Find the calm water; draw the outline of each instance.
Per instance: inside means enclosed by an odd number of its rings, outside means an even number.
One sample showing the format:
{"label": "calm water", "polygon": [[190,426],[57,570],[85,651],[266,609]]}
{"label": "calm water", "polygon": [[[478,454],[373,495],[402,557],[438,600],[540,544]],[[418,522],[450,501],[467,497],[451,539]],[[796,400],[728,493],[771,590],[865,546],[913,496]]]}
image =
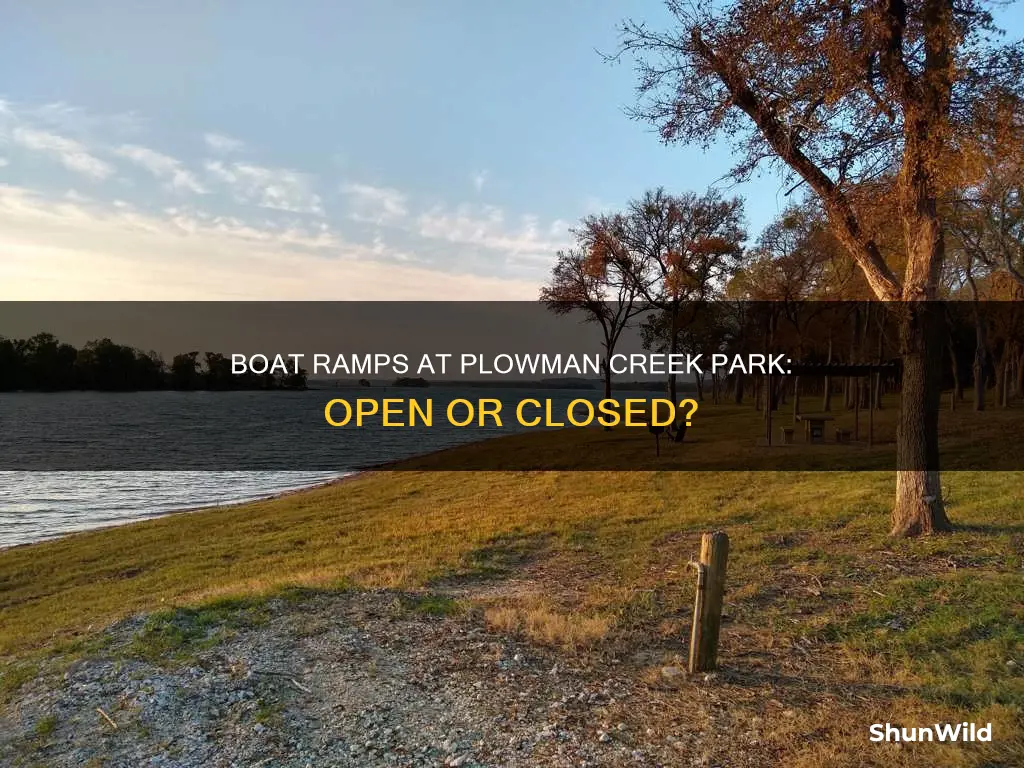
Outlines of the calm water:
{"label": "calm water", "polygon": [[[439,419],[434,428],[423,431],[313,428],[309,425],[322,419],[323,405],[333,394],[313,390],[302,393],[66,393],[44,394],[22,393],[0,395],[0,465],[6,470],[32,468],[39,471],[0,471],[0,548],[42,540],[75,531],[130,522],[176,511],[249,500],[324,482],[372,462],[391,460],[522,429],[513,424],[500,430],[456,429]],[[450,397],[497,397],[510,406],[521,397],[539,395],[518,390],[444,390],[432,388],[408,394],[437,398],[440,410]],[[564,403],[576,397],[599,399],[601,393],[590,390],[548,390],[542,395]],[[233,425],[222,433],[212,433],[208,455],[203,446],[183,447],[198,432],[220,428],[220,423]],[[114,467],[95,466],[98,457],[113,453],[118,457]],[[70,457],[57,463],[57,472],[45,460],[58,455]],[[227,448],[238,448],[237,460]],[[125,461],[137,451],[138,461]],[[26,463],[31,455],[44,460]],[[248,471],[224,471],[243,467]]]}
{"label": "calm water", "polygon": [[325,473],[270,472],[18,472],[0,472],[0,548],[37,541],[76,531],[131,522],[180,510],[217,505],[269,496],[279,492],[317,484],[339,476]]}

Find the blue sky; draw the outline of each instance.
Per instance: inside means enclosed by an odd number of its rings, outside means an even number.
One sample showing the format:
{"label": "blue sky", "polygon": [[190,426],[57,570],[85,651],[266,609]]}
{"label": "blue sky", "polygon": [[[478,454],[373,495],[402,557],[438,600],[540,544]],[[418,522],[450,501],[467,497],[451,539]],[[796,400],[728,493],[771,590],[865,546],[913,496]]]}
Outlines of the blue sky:
{"label": "blue sky", "polygon": [[[657,23],[666,14],[660,2],[615,3],[608,0],[448,0],[432,3],[392,0],[138,3],[126,0],[22,2],[6,1],[0,37],[0,224],[3,229],[0,296],[7,298],[533,298],[572,222],[662,184],[672,190],[702,190],[729,170],[728,153],[662,146],[649,127],[626,118],[636,80],[629,65],[608,66],[595,51],[615,49],[617,24],[625,13]],[[778,180],[770,175],[736,190],[746,195],[752,234],[785,204]]]}

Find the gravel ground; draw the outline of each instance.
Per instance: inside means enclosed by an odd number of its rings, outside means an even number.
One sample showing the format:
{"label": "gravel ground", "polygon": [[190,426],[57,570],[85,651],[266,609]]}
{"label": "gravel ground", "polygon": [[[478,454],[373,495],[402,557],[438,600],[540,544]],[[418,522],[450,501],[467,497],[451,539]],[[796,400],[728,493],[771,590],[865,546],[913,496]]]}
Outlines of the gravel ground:
{"label": "gravel ground", "polygon": [[[388,592],[348,593],[273,600],[259,608],[259,620],[204,626],[206,635],[179,665],[146,661],[147,617],[135,617],[105,630],[105,649],[27,683],[0,713],[0,765],[208,768],[235,766],[361,766],[551,766],[710,765],[707,739],[714,738],[714,719],[726,715],[709,702],[701,725],[666,727],[659,715],[666,695],[613,661],[589,661],[521,644],[490,632],[473,615],[433,616],[411,597]],[[730,760],[729,765],[757,765],[757,733],[750,732],[745,746],[750,758]],[[670,667],[660,672],[670,678],[681,672]]]}

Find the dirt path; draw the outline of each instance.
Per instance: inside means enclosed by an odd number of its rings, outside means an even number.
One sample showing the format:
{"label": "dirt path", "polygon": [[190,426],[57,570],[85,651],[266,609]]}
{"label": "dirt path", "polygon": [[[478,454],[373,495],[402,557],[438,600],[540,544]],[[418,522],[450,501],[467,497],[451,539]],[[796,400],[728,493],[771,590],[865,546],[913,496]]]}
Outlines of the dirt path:
{"label": "dirt path", "polygon": [[[478,616],[443,616],[445,603],[386,592],[348,593],[274,600],[213,621],[204,614],[187,615],[163,624],[138,617],[106,630],[107,648],[61,672],[42,675],[24,686],[0,717],[0,764],[15,766],[75,766],[209,768],[233,766],[507,766],[760,765],[757,731],[732,746],[728,762],[713,761],[715,721],[726,716],[709,696],[704,717],[685,726],[664,726],[665,697],[679,694],[643,683],[629,667],[612,660],[585,660],[525,646],[485,630]],[[144,659],[185,638],[190,644],[183,665],[167,667]]]}

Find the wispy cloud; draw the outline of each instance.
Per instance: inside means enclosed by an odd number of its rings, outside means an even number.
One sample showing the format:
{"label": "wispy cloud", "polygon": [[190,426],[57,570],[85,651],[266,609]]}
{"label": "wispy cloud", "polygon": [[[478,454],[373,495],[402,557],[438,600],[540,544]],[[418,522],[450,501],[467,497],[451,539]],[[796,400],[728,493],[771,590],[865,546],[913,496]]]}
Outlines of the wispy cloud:
{"label": "wispy cloud", "polygon": [[0,184],[0,299],[79,300],[159,299],[342,300],[369,299],[533,299],[536,287],[529,282],[474,275],[452,270],[445,272],[394,262],[405,257],[401,252],[392,253],[379,238],[371,246],[346,242],[339,234],[321,228],[267,227],[187,209],[172,208],[157,214],[67,200],[51,200],[31,191]]}
{"label": "wispy cloud", "polygon": [[84,145],[73,139],[48,131],[18,125],[11,133],[11,141],[22,148],[48,156],[70,170],[97,180],[103,180],[114,174],[115,170],[113,166],[90,153]]}
{"label": "wispy cloud", "polygon": [[562,219],[556,219],[550,224],[549,233],[551,237],[565,239],[568,235],[570,229],[572,225],[567,221]]}
{"label": "wispy cloud", "polygon": [[243,141],[224,134],[213,132],[208,132],[203,135],[206,146],[212,151],[219,154],[227,154],[242,151],[245,146]]}
{"label": "wispy cloud", "polygon": [[592,214],[597,215],[615,210],[619,207],[615,204],[594,196],[589,196],[583,200],[582,207],[586,214]]}
{"label": "wispy cloud", "polygon": [[396,222],[406,217],[408,213],[406,195],[395,189],[354,183],[349,183],[342,186],[341,191],[348,197],[350,208],[349,216],[354,220],[379,225]]}
{"label": "wispy cloud", "polygon": [[124,139],[139,133],[146,123],[139,115],[133,112],[126,112],[111,114],[96,114],[64,102],[53,102],[40,105],[9,105],[11,111],[26,123],[48,127],[62,134],[73,134],[80,137],[104,137],[108,139]]}
{"label": "wispy cloud", "polygon": [[136,145],[123,145],[115,150],[115,154],[125,158],[147,171],[157,178],[166,182],[169,187],[177,191],[186,191],[204,195],[207,191],[193,173],[185,169],[180,161],[172,157],[147,147]]}
{"label": "wispy cloud", "polygon": [[238,202],[254,204],[265,208],[295,213],[323,215],[322,199],[312,191],[312,180],[308,175],[291,169],[275,169],[247,163],[227,163],[219,161],[206,161],[205,168],[212,177],[228,186]]}
{"label": "wispy cloud", "polygon": [[536,216],[523,216],[517,226],[508,227],[503,210],[494,206],[483,206],[475,207],[464,204],[451,212],[439,207],[421,215],[417,218],[418,234],[423,237],[443,240],[453,243],[471,245],[504,252],[513,256],[547,258],[555,251],[565,246],[566,237],[556,238],[541,236]]}
{"label": "wispy cloud", "polygon": [[[339,209],[326,212],[317,177],[272,161],[265,166],[231,154],[245,148],[241,140],[215,132],[202,135],[207,152],[199,156],[165,154],[139,132],[142,123],[130,115],[107,119],[60,103],[38,107],[0,102],[0,168],[9,156],[20,171],[34,155],[65,167],[60,193],[0,185],[0,295],[27,298],[245,297],[250,298],[533,298],[533,279],[567,239],[565,221],[508,215],[499,207],[474,204],[430,206],[399,188],[352,182],[337,187]],[[493,181],[485,169],[469,175],[478,193]],[[235,274],[250,275],[250,262],[259,261],[262,278],[251,283]],[[121,293],[107,289],[99,275],[113,275]],[[169,207],[162,188],[185,193]],[[81,178],[117,183],[84,187]],[[50,290],[48,281],[61,281],[65,293]],[[338,286],[353,285],[350,297]]]}
{"label": "wispy cloud", "polygon": [[9,160],[5,158],[1,157],[0,158],[0,168],[7,167],[9,164]]}

